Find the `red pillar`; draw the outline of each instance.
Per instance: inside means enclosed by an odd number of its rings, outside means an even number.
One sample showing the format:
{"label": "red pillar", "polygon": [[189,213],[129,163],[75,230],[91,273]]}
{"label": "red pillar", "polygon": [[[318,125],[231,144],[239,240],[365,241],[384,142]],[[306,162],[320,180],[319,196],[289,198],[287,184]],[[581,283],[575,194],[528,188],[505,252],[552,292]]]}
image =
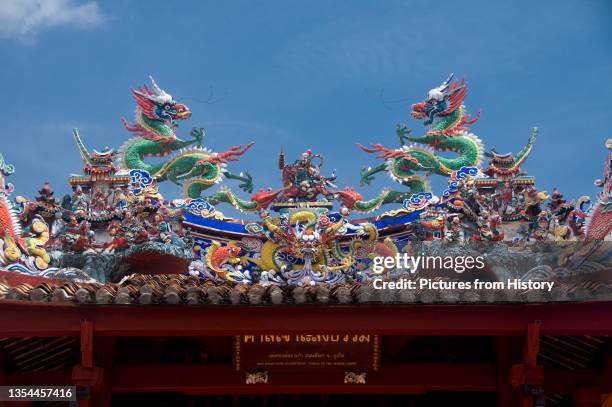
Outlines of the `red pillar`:
{"label": "red pillar", "polygon": [[536,393],[541,390],[544,383],[544,367],[537,364],[537,359],[540,347],[540,322],[536,321],[528,324],[527,328],[527,332],[522,364],[513,365],[511,372],[511,380],[513,388],[519,392],[519,405],[522,407],[533,407]]}
{"label": "red pillar", "polygon": [[498,407],[514,407],[518,404],[517,395],[511,384],[511,372],[512,364],[518,359],[517,348],[516,338],[505,336],[495,337],[496,356],[498,381],[498,389],[497,393]]}
{"label": "red pillar", "polygon": [[87,391],[85,395],[81,396],[79,402],[81,407],[89,407],[92,405],[91,392],[102,387],[104,382],[104,369],[93,366],[93,322],[86,320],[81,320],[81,364],[74,367],[72,373],[72,378],[73,384],[79,388]]}
{"label": "red pillar", "polygon": [[111,382],[113,362],[116,343],[116,337],[96,337],[96,352],[94,355],[94,364],[103,370],[104,374],[102,384],[92,391],[92,404],[95,406],[109,406],[111,401],[112,395]]}

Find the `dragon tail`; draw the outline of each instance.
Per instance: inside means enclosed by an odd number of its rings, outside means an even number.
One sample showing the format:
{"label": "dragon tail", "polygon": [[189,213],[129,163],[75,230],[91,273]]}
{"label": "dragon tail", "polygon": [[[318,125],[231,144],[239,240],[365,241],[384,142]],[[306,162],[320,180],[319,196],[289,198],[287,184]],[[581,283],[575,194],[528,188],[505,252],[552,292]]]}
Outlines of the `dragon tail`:
{"label": "dragon tail", "polygon": [[[211,196],[202,198],[213,205],[216,205],[220,203],[226,203],[230,204],[235,208],[242,212],[251,212],[260,209],[259,203],[252,201],[246,201],[238,197],[228,188],[222,188]],[[188,193],[198,194],[196,198],[200,198],[201,191],[207,188],[205,185],[193,185],[185,191]]]}

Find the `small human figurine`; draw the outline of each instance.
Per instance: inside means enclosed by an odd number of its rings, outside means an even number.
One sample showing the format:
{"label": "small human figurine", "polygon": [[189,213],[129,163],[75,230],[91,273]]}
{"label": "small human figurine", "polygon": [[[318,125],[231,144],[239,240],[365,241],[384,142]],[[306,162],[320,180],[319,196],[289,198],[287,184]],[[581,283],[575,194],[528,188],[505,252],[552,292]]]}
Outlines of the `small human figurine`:
{"label": "small human figurine", "polygon": [[[281,168],[284,187],[283,195],[283,199],[290,202],[297,201],[313,201],[317,199],[318,195],[323,195],[324,199],[333,199],[335,193],[328,187],[335,187],[334,182],[336,178],[335,171],[328,177],[322,176],[320,171],[323,163],[323,158],[317,154],[313,154],[311,150],[307,150],[292,164],[284,165],[284,156],[282,152],[279,161],[279,167]],[[319,163],[312,162],[317,159]]]}
{"label": "small human figurine", "polygon": [[90,208],[95,215],[101,215],[108,210],[108,201],[107,197],[101,189],[96,189],[91,198]]}
{"label": "small human figurine", "polygon": [[81,185],[77,185],[74,191],[72,199],[72,209],[73,213],[77,216],[86,216],[88,210],[89,204],[89,200],[82,189]]}
{"label": "small human figurine", "polygon": [[504,182],[499,191],[498,200],[498,213],[501,215],[508,215],[513,213],[514,209],[511,205],[512,199],[513,201],[514,194],[512,186],[509,181]]}
{"label": "small human figurine", "polygon": [[552,191],[551,197],[551,201],[549,204],[550,211],[554,213],[558,211],[566,202],[566,201],[563,196],[555,186]]}
{"label": "small human figurine", "polygon": [[120,209],[122,209],[126,207],[128,202],[127,201],[127,197],[125,193],[121,188],[117,187],[113,190],[113,193],[112,204],[115,208]]}
{"label": "small human figurine", "polygon": [[547,240],[550,230],[551,223],[553,216],[549,209],[547,209],[542,211],[538,214],[534,223],[532,224],[533,236],[536,240]]}
{"label": "small human figurine", "polygon": [[489,224],[491,229],[492,235],[492,240],[494,241],[498,241],[503,240],[504,236],[503,231],[499,231],[499,227],[501,224],[501,217],[498,213],[494,213],[490,218]]}
{"label": "small human figurine", "polygon": [[107,232],[112,239],[109,245],[105,248],[105,252],[113,253],[117,249],[122,249],[128,247],[127,241],[125,238],[121,223],[117,220],[113,220],[107,227]]}
{"label": "small human figurine", "polygon": [[464,235],[463,230],[459,216],[451,216],[448,228],[446,235],[446,237],[449,241],[458,242],[464,242]]}
{"label": "small human figurine", "polygon": [[493,240],[493,233],[491,229],[490,219],[490,215],[488,211],[482,210],[479,217],[478,216],[477,221],[479,236],[476,237],[476,240]]}

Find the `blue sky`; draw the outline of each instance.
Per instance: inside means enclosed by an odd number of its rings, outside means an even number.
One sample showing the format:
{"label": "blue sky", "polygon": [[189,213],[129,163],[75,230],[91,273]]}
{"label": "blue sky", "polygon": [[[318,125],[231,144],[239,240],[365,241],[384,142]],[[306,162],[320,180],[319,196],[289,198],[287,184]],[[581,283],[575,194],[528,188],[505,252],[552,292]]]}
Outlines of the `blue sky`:
{"label": "blue sky", "polygon": [[[466,78],[471,88],[465,104],[473,112],[482,111],[480,121],[471,127],[488,148],[495,147],[499,152],[516,151],[525,143],[533,126],[540,126],[540,138],[523,169],[534,175],[541,190],[557,186],[569,197],[596,193],[592,180],[601,176],[606,151],[602,143],[612,135],[612,2],[606,1],[358,1],[158,1],[0,0],[0,86],[3,92],[1,153],[18,168],[11,180],[20,194],[32,196],[43,182],[49,180],[60,196],[68,191],[67,174],[80,172],[82,164],[71,137],[71,128],[78,127],[89,149],[121,145],[129,136],[118,118],[133,116],[134,104],[128,88],[145,82],[149,73],[177,100],[189,105],[194,114],[178,131],[184,139],[193,125],[207,128],[206,145],[221,152],[233,144],[257,141],[253,149],[231,168],[250,171],[255,179],[255,188],[281,185],[276,160],[281,147],[291,160],[307,147],[326,156],[326,170],[338,169],[339,186],[358,185],[360,167],[379,163],[355,147],[355,143],[380,142],[390,147],[396,146],[395,123],[406,122],[418,135],[424,132],[423,124],[410,119],[409,108],[451,72]],[[380,174],[373,186],[361,189],[368,198],[392,181]],[[434,190],[440,192],[446,180],[433,175]],[[178,188],[168,187],[165,195],[179,194]]]}

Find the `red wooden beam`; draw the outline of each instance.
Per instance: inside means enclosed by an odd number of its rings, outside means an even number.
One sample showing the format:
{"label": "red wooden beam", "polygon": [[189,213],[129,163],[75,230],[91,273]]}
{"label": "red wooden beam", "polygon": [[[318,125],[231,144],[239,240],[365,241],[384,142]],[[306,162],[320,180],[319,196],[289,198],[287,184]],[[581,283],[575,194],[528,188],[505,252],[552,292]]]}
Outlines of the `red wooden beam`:
{"label": "red wooden beam", "polygon": [[140,306],[134,305],[82,306],[71,304],[38,303],[27,301],[0,301],[0,337],[49,336],[80,336],[80,320],[85,319],[92,321],[95,335],[112,336],[213,336],[267,333],[322,333],[341,332],[370,333],[384,335],[420,335],[443,336],[469,335],[514,336],[523,335],[527,324],[536,320],[542,321],[541,335],[612,335],[612,302],[482,305],[359,305],[347,306],[331,305],[233,306],[228,304],[216,306],[209,305],[199,306]]}
{"label": "red wooden beam", "polygon": [[[333,393],[374,392],[404,394],[419,394],[431,391],[493,391],[497,388],[496,369],[494,364],[413,363],[386,365],[377,372],[367,372],[367,385],[344,385],[342,371],[319,371],[315,374],[311,371],[284,372],[280,371],[270,373],[270,384],[262,386],[245,384],[245,373],[235,371],[231,364],[168,364],[146,365],[116,365],[109,375],[111,391],[115,393],[120,392],[181,392],[191,394],[209,394],[316,393],[325,390]],[[67,370],[61,371],[29,372],[17,372],[7,375],[9,385],[71,385],[71,373]]]}
{"label": "red wooden beam", "polygon": [[[191,394],[251,394],[294,393],[298,394],[315,393],[367,393],[412,394],[430,391],[496,391],[499,383],[495,364],[472,364],[412,363],[404,364],[384,365],[379,372],[368,372],[366,385],[345,385],[338,382],[342,379],[342,372],[318,372],[314,376],[312,372],[294,373],[271,373],[270,379],[271,383],[267,385],[245,385],[245,375],[234,371],[231,365],[212,364],[192,365],[171,364],[167,365],[115,365],[109,375],[112,392],[162,392],[179,391]],[[587,370],[547,369],[544,388],[547,393],[564,394],[583,383],[590,383],[599,387],[603,393],[612,393],[612,368],[602,372]],[[16,372],[6,375],[6,385],[71,385],[71,371],[67,370],[60,371]]]}
{"label": "red wooden beam", "polygon": [[343,383],[345,372],[318,370],[314,375],[312,371],[298,371],[294,372],[272,371],[269,375],[270,383],[263,385],[245,385],[245,373],[236,371],[229,365],[183,365],[179,364],[155,365],[116,366],[112,375],[112,392],[180,392],[190,394],[269,394],[316,393],[320,394],[333,393],[375,393],[422,394],[431,391],[494,391],[497,387],[494,364],[411,363],[385,366],[378,372],[367,372],[366,385],[348,385]]}

